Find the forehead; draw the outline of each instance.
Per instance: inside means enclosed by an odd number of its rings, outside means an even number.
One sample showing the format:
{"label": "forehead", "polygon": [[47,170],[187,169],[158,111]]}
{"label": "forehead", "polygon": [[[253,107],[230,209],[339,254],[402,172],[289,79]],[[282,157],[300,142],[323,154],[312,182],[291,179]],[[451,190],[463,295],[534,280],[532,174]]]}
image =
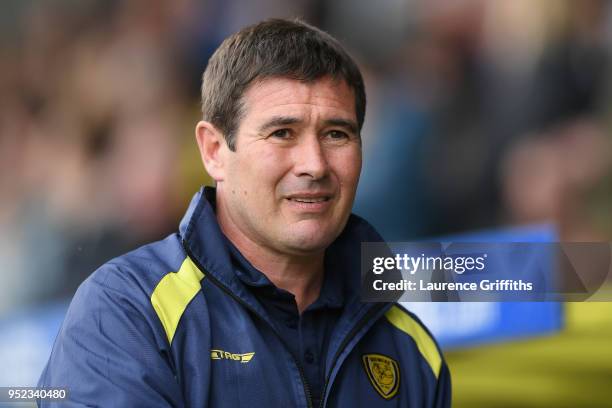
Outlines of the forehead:
{"label": "forehead", "polygon": [[244,92],[243,99],[245,117],[265,116],[288,112],[292,112],[310,108],[316,108],[321,111],[335,115],[339,115],[347,119],[356,120],[355,103],[355,97],[351,88],[342,80],[337,80],[330,77],[326,77],[313,81],[306,82],[282,77],[272,77],[259,80],[253,84]]}

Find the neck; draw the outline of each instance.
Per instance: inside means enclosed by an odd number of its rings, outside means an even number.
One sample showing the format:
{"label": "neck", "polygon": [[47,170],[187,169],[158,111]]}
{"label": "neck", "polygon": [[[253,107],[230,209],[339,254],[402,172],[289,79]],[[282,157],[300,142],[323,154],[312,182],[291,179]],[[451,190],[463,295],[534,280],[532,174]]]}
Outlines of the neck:
{"label": "neck", "polygon": [[252,265],[264,274],[276,287],[285,290],[294,295],[298,310],[301,313],[318,298],[322,286],[324,271],[324,250],[306,254],[289,254],[276,251],[255,242],[238,230],[234,223],[230,221],[224,212],[223,206],[217,206],[217,218],[223,233]]}
{"label": "neck", "polygon": [[277,287],[287,291],[294,295],[298,310],[301,313],[318,298],[322,285],[324,273],[324,258],[323,253],[303,257],[293,256],[285,256],[273,253],[257,245],[253,246],[246,242],[228,237],[232,242],[251,264],[260,271]]}

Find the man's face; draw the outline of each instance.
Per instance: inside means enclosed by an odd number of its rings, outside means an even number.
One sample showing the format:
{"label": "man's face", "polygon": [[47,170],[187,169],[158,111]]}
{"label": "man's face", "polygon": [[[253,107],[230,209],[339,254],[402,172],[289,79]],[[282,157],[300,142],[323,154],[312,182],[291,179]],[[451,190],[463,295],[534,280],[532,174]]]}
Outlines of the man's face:
{"label": "man's face", "polygon": [[338,236],[346,224],[353,202],[361,168],[361,145],[357,127],[354,94],[345,82],[325,78],[310,83],[284,78],[268,78],[252,84],[243,95],[244,113],[236,134],[235,153],[225,147],[223,153],[223,176],[217,185],[220,224],[230,239],[246,240],[279,254],[293,254],[302,255],[323,250]]}

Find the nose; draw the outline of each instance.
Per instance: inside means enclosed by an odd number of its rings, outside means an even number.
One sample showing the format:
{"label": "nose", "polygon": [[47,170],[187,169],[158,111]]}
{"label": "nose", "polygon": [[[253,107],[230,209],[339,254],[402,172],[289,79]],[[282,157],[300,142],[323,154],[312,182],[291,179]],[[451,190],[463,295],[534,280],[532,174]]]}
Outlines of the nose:
{"label": "nose", "polygon": [[308,135],[300,140],[294,152],[294,173],[299,177],[307,176],[315,180],[321,179],[327,176],[329,171],[329,165],[327,155],[321,140],[314,135]]}

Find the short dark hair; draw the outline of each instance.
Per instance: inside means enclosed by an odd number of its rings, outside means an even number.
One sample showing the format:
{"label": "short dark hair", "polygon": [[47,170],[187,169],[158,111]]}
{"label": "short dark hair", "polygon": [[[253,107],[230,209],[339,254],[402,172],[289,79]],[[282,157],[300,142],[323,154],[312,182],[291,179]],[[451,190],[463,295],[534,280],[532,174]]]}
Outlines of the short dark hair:
{"label": "short dark hair", "polygon": [[285,77],[308,82],[327,76],[345,81],[353,91],[355,98],[355,108],[359,129],[361,129],[365,114],[366,96],[362,77],[357,65],[336,39],[321,30],[299,20],[270,19],[245,28],[225,39],[210,59],[202,78],[202,107],[203,119],[209,121],[222,132],[230,149],[235,150],[235,134],[243,113],[243,104],[242,97],[248,86],[255,80],[271,77]]}

